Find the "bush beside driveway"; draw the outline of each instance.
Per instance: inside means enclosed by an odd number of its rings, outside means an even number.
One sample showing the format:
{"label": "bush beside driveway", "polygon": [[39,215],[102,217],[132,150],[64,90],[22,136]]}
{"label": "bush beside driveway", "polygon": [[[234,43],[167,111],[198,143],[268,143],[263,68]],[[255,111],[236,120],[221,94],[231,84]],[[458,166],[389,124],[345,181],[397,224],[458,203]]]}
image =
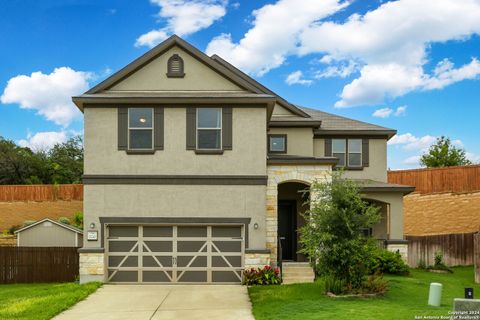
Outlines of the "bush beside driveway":
{"label": "bush beside driveway", "polygon": [[89,295],[97,290],[101,285],[100,283],[90,283],[82,285],[74,283],[41,283],[37,284],[22,284],[0,285],[0,319],[43,320],[50,319],[61,312],[69,308],[85,298]]}

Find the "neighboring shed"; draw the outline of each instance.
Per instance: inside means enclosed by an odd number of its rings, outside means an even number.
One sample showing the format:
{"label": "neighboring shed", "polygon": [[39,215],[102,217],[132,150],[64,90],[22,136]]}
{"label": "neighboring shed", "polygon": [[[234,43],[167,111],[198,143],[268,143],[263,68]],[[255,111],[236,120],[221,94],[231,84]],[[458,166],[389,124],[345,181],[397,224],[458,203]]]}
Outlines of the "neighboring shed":
{"label": "neighboring shed", "polygon": [[28,247],[78,247],[82,246],[83,240],[83,231],[75,227],[61,223],[55,221],[47,218],[46,218],[20,229],[15,232],[17,236],[17,246]]}

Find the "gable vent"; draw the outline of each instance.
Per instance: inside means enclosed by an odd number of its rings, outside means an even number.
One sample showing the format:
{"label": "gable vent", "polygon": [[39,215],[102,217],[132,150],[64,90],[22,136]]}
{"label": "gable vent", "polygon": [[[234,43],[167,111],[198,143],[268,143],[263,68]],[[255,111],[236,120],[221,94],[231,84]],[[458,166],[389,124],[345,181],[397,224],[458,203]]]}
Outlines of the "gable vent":
{"label": "gable vent", "polygon": [[168,63],[167,70],[167,77],[171,77],[182,78],[185,76],[184,69],[184,64],[183,59],[177,54],[173,54],[169,59],[167,65]]}

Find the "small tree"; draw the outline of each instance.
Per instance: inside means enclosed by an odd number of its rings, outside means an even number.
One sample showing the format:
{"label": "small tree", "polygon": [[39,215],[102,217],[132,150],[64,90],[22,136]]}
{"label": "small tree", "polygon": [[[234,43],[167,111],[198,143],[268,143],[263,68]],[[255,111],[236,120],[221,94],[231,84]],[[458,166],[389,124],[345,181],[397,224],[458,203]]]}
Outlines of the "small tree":
{"label": "small tree", "polygon": [[353,289],[360,288],[368,272],[367,264],[375,250],[375,241],[365,232],[380,220],[379,208],[362,200],[359,191],[359,185],[352,180],[344,179],[341,173],[334,173],[331,182],[313,183],[310,194],[315,194],[318,200],[313,202],[310,210],[305,215],[306,224],[301,228],[301,242],[303,246],[302,252],[308,255],[316,264],[317,271],[324,275],[344,281],[349,288]]}
{"label": "small tree", "polygon": [[426,153],[421,156],[420,161],[421,165],[428,167],[444,167],[453,166],[472,165],[471,161],[466,158],[466,153],[464,149],[455,147],[451,142],[449,138],[443,136],[439,138],[438,137],[436,143],[432,145]]}

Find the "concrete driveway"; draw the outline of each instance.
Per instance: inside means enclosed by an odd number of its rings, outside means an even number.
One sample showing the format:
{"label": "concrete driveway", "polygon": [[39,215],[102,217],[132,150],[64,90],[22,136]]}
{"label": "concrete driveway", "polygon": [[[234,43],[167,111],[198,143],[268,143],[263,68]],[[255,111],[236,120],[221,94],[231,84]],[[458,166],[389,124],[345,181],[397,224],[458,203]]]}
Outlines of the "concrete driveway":
{"label": "concrete driveway", "polygon": [[191,320],[210,319],[228,320],[232,319],[239,320],[253,320],[251,306],[246,287],[238,285],[105,285],[96,292],[53,319],[59,320],[76,319],[74,320],[93,319],[105,320],[116,319],[133,319],[137,320],[150,319],[187,319]]}

